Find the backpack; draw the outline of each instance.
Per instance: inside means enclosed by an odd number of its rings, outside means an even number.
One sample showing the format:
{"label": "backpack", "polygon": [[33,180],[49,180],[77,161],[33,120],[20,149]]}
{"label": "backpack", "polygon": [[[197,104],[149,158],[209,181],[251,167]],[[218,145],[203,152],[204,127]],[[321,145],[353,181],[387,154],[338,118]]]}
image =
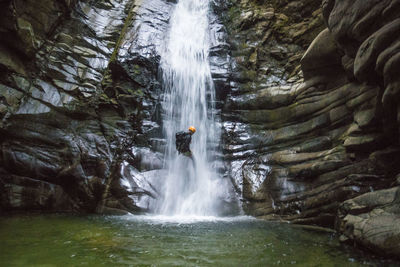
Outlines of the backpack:
{"label": "backpack", "polygon": [[175,136],[176,138],[176,149],[181,153],[182,151],[182,147],[183,143],[184,145],[185,137],[187,133],[183,131],[180,132],[177,132]]}

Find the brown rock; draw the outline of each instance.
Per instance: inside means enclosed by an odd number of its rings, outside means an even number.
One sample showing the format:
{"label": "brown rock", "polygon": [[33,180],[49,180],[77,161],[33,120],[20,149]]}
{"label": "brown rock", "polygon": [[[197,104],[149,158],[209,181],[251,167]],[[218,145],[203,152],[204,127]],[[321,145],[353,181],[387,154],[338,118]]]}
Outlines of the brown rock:
{"label": "brown rock", "polygon": [[341,65],[341,60],[337,51],[337,48],[331,34],[327,28],[319,34],[311,44],[301,60],[301,68],[303,72],[305,80],[306,79],[310,78],[318,73],[322,69],[329,67],[336,68]]}
{"label": "brown rock", "polygon": [[377,112],[375,108],[371,108],[373,109],[362,110],[355,113],[354,118],[355,122],[357,123],[359,127],[364,128],[368,127],[374,124],[376,121],[377,120],[376,113]]}
{"label": "brown rock", "polygon": [[384,76],[385,90],[382,99],[384,106],[388,106],[393,103],[394,103],[398,104],[399,100],[400,90],[400,77],[399,73],[400,63],[400,53],[398,53],[390,59],[385,65],[384,72]]}
{"label": "brown rock", "polygon": [[400,202],[400,187],[394,187],[394,188],[367,193],[353,199],[344,202],[339,209],[339,217],[338,224],[339,230],[345,236],[341,239],[346,241],[351,240],[357,243],[386,255],[399,257],[400,253],[400,210],[398,206]]}
{"label": "brown rock", "polygon": [[373,0],[357,0],[353,1],[324,1],[324,14],[328,27],[331,31],[334,38],[338,43],[340,47],[344,49],[345,53],[354,59],[361,43],[372,34],[381,28],[386,20],[382,15],[385,9],[393,2],[398,0],[383,0],[378,2]]}
{"label": "brown rock", "polygon": [[400,31],[400,18],[388,24],[387,24],[369,37],[364,41],[358,50],[354,63],[354,74],[356,78],[360,81],[367,81],[371,79],[375,79],[375,72],[376,62],[379,55],[382,52],[392,44],[398,37],[397,35]]}

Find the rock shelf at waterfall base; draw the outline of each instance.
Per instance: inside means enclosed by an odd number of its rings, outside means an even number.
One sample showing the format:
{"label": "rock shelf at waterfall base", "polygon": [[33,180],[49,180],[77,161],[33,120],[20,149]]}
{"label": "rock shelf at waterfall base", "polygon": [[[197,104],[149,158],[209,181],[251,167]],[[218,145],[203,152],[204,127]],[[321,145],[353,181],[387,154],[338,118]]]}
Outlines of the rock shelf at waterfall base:
{"label": "rock shelf at waterfall base", "polygon": [[[152,213],[166,215],[230,216],[244,214],[266,220],[331,228],[338,232],[336,239],[388,258],[400,256],[400,159],[399,130],[400,58],[399,53],[400,5],[398,0],[367,1],[363,0],[214,0],[206,1],[184,0],[98,0],[2,0],[0,4],[0,188],[0,211],[2,223],[21,225],[14,233],[25,233],[24,218],[6,217],[13,213],[24,213],[135,214]],[[188,160],[174,151],[174,133],[193,125],[199,130],[193,135],[192,148],[197,165],[194,169]],[[49,217],[34,217],[38,231],[45,231]],[[81,249],[95,239],[96,233],[88,231],[85,241],[78,242]],[[121,246],[104,237],[104,252]],[[270,229],[268,224],[256,222],[257,233],[266,234],[262,228]],[[254,236],[261,255],[266,252],[263,241]],[[196,264],[192,255],[183,254],[183,258]],[[75,242],[78,237],[72,234],[66,242]],[[79,257],[70,246],[71,258]],[[80,221],[66,216],[59,220]],[[106,218],[99,224],[108,227]],[[10,256],[10,264],[19,264]],[[28,252],[24,260],[32,260]],[[278,262],[276,254],[272,260]]]}

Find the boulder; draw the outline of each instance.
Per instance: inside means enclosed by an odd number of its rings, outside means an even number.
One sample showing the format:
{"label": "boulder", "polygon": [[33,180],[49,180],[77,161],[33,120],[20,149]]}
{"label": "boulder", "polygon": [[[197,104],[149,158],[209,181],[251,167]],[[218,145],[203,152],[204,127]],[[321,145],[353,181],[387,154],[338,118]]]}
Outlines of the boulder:
{"label": "boulder", "polygon": [[[324,8],[324,16],[330,31],[337,42],[339,47],[341,47],[348,56],[355,58],[359,47],[369,36],[381,28],[387,22],[397,17],[395,14],[399,7],[395,5],[396,0],[384,0],[378,2],[374,0],[338,1],[325,1],[323,6]],[[387,11],[391,7],[390,17]]]}
{"label": "boulder", "polygon": [[333,37],[328,29],[325,29],[316,37],[307,50],[303,56],[301,60],[301,66],[305,80],[317,75],[322,72],[327,73],[331,70],[333,75],[336,75],[336,69],[341,68],[341,59],[339,54],[335,43]]}
{"label": "boulder", "polygon": [[[357,52],[354,63],[354,74],[357,79],[361,81],[376,80],[375,73],[377,59],[380,55],[382,53],[394,43],[394,42],[399,43],[400,41],[397,36],[397,33],[400,32],[400,18],[387,24],[374,33],[365,40],[361,45]],[[387,60],[391,60],[388,57]],[[383,73],[380,73],[381,76]]]}
{"label": "boulder", "polygon": [[51,211],[60,211],[69,212],[76,211],[78,207],[77,203],[65,192],[61,186],[23,176],[10,175],[4,170],[0,168],[0,191],[1,195],[0,202],[0,211],[30,211],[34,210]]}
{"label": "boulder", "polygon": [[353,199],[347,200],[339,207],[337,223],[338,230],[342,233],[341,240],[343,241],[356,243],[368,248],[375,252],[388,256],[399,257],[400,253],[400,187],[398,187],[366,193]]}

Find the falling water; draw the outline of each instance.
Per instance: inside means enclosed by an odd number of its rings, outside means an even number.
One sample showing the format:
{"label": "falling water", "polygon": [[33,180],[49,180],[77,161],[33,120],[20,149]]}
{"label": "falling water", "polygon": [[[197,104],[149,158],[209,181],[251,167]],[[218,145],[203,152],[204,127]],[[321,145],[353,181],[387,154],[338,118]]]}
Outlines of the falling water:
{"label": "falling water", "polygon": [[[211,163],[215,160],[215,148],[219,142],[219,135],[214,114],[214,89],[208,59],[209,42],[208,13],[208,0],[179,0],[170,20],[170,29],[166,46],[162,54],[161,64],[165,93],[163,102],[164,118],[164,130],[167,138],[166,165],[168,172],[164,185],[162,198],[158,206],[158,212],[167,215],[216,215],[218,212],[216,207],[218,199],[218,174]],[[175,132],[186,130],[192,125],[198,130],[192,137],[191,149],[193,153],[195,163],[190,159],[177,153],[175,146]]]}

